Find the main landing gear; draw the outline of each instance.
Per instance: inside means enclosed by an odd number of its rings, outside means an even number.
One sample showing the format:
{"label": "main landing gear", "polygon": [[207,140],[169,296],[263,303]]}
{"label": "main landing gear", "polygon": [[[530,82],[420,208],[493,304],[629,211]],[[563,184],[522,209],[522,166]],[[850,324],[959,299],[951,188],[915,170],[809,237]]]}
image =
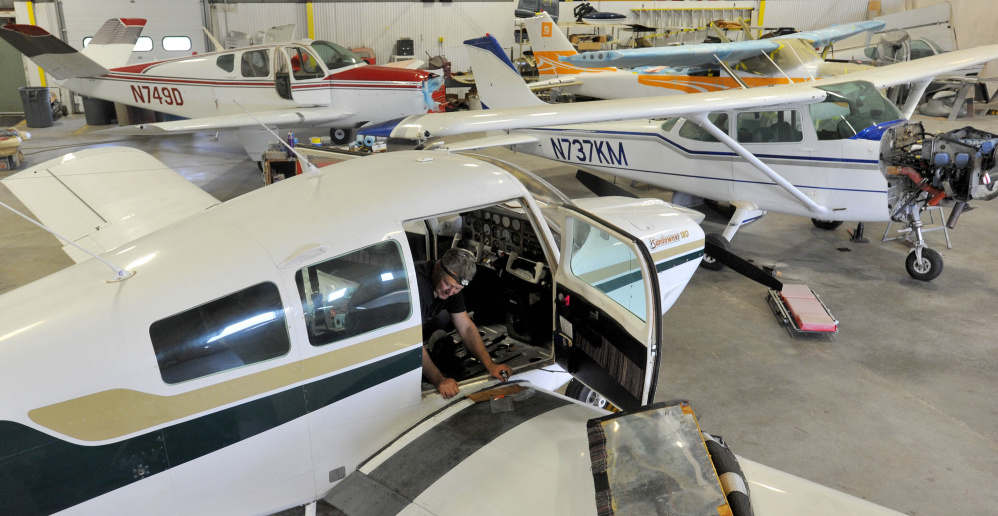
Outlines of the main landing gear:
{"label": "main landing gear", "polygon": [[[705,241],[725,251],[730,251],[731,247],[730,242],[734,235],[741,226],[762,217],[766,212],[759,209],[754,203],[743,201],[734,201],[730,203],[736,208],[722,234],[712,233],[706,235]],[[721,270],[725,265],[710,255],[706,250],[699,266],[709,270]]]}

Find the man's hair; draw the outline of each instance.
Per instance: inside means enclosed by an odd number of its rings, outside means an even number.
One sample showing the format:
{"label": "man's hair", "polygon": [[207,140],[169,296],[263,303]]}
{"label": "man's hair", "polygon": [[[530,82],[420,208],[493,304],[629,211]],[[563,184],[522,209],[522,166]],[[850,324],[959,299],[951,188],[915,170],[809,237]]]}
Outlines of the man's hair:
{"label": "man's hair", "polygon": [[440,259],[440,263],[444,269],[454,274],[459,282],[464,284],[464,281],[470,282],[473,278],[477,270],[474,256],[470,251],[459,248],[451,248],[446,251]]}

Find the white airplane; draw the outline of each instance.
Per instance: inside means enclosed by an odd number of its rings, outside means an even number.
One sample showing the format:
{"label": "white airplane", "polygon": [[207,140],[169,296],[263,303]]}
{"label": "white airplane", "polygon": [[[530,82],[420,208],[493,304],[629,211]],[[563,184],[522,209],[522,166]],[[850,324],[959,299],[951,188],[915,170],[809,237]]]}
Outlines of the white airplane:
{"label": "white airplane", "polygon": [[423,70],[367,65],[361,58],[334,43],[318,40],[272,43],[127,66],[127,60],[146,21],[144,19],[109,19],[81,53],[38,26],[9,24],[0,29],[0,36],[73,92],[190,119],[133,126],[111,130],[119,134],[176,134],[240,129],[240,139],[252,158],[258,162],[269,141],[269,134],[261,143],[257,137],[261,132],[258,121],[277,128],[316,127],[331,128],[331,135],[339,144],[351,140],[353,130],[370,122],[378,122],[437,109],[444,96],[442,80]]}
{"label": "white airplane", "polygon": [[[3,184],[61,238],[96,252],[93,258],[73,247],[74,265],[0,297],[0,469],[2,514],[268,514],[324,498],[347,514],[463,515],[475,512],[558,515],[597,515],[603,501],[640,511],[643,503],[697,499],[719,514],[743,515],[746,500],[758,516],[900,514],[732,455],[710,437],[701,438],[688,404],[653,407],[662,348],[661,315],[671,307],[697,267],[705,240],[696,219],[660,200],[616,198],[568,199],[528,172],[491,158],[408,151],[360,158],[285,180],[221,204],[142,151],[107,146],[66,155],[3,179]],[[506,386],[488,379],[474,363],[458,360],[463,397],[449,403],[421,380],[421,312],[413,281],[416,260],[433,257],[456,242],[478,252],[482,262],[466,296],[494,359],[510,365],[516,374]],[[654,457],[656,479],[664,471],[679,482],[631,498],[612,461],[597,469],[601,455],[619,457],[637,438]],[[598,421],[606,412],[519,380],[543,383],[557,363],[637,416]],[[729,464],[712,472],[704,447]],[[619,434],[593,427],[623,428]]]}
{"label": "white airplane", "polygon": [[[810,217],[818,227],[833,229],[845,221],[898,221],[909,227],[913,248],[905,262],[910,276],[927,282],[942,272],[942,255],[926,246],[922,233],[921,212],[940,202],[944,190],[957,201],[948,223],[953,226],[968,200],[993,198],[989,172],[995,165],[993,135],[977,132],[930,138],[922,135],[920,126],[902,124],[933,77],[941,73],[998,58],[998,45],[986,46],[802,84],[642,99],[626,99],[548,106],[532,95],[491,36],[467,42],[482,102],[498,110],[416,116],[370,128],[369,132],[417,142],[468,132],[502,130],[505,134],[458,143],[435,142],[442,150],[469,149],[502,146],[589,169],[601,171],[707,199],[730,202],[736,209],[722,235],[707,235],[707,243],[727,250],[739,226],[770,211]],[[901,113],[877,89],[913,82],[913,92]],[[718,269],[722,265],[707,257],[704,265]],[[635,121],[590,123],[639,118]]]}
{"label": "white airplane", "polygon": [[[546,12],[524,20],[542,84],[561,87],[564,92],[602,99],[612,99],[724,90],[739,87],[741,82],[751,87],[806,81],[818,77],[839,75],[869,68],[869,66],[846,63],[827,62],[813,49],[865,31],[871,32],[883,28],[884,22],[869,21],[792,34],[763,40],[632,49],[593,51],[579,54]],[[633,68],[624,71],[616,67]]]}

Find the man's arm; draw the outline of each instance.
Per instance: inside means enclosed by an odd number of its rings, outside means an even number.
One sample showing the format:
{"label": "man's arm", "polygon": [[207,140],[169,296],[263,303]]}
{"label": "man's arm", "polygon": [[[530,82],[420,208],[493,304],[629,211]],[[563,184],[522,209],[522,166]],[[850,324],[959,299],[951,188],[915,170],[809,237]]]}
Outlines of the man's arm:
{"label": "man's arm", "polygon": [[477,327],[465,311],[457,313],[450,313],[451,319],[460,336],[465,346],[471,354],[481,361],[488,371],[490,375],[498,379],[503,379],[500,372],[505,371],[508,375],[512,376],[512,369],[508,366],[504,364],[495,364],[480,337]]}
{"label": "man's arm", "polygon": [[436,386],[437,389],[444,399],[449,399],[458,393],[459,387],[455,380],[444,376],[429,356],[425,347],[423,347],[422,354],[422,358],[423,374],[429,382]]}

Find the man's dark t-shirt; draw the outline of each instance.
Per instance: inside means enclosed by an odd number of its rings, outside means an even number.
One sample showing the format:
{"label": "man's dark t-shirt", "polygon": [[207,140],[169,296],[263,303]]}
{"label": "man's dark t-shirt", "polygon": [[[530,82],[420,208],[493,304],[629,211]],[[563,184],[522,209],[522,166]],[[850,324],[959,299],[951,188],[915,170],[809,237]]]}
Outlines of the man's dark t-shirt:
{"label": "man's dark t-shirt", "polygon": [[466,308],[462,291],[443,300],[435,298],[433,294],[434,288],[432,281],[432,275],[433,267],[436,261],[429,261],[416,264],[416,277],[422,314],[423,341],[427,341],[434,331],[446,328],[450,320],[449,314],[465,312]]}

